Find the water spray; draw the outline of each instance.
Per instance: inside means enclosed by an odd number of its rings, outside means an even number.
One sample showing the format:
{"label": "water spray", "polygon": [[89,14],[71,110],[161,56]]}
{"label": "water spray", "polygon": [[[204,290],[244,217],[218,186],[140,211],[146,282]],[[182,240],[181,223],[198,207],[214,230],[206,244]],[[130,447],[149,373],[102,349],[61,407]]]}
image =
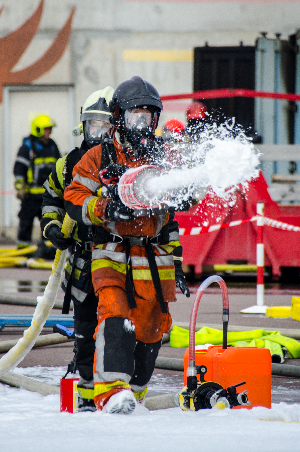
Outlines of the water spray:
{"label": "water spray", "polygon": [[252,143],[243,143],[234,139],[225,141],[218,139],[212,139],[203,163],[199,163],[193,166],[184,166],[180,168],[174,168],[167,172],[156,166],[146,165],[136,168],[132,168],[128,170],[121,176],[118,186],[118,194],[123,203],[128,207],[134,209],[140,209],[157,208],[164,203],[171,205],[176,203],[176,198],[173,202],[172,195],[177,192],[173,192],[179,189],[189,189],[195,186],[208,187],[209,185],[218,196],[224,197],[226,191],[232,186],[234,190],[238,184],[242,184],[250,180],[256,175],[256,168],[259,163],[258,155]]}

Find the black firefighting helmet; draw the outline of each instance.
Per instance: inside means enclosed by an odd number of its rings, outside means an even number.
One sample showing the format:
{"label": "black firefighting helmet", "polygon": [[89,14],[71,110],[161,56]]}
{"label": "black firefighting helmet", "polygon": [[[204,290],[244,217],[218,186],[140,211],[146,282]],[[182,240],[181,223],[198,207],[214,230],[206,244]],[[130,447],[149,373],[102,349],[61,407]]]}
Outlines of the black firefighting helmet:
{"label": "black firefighting helmet", "polygon": [[138,148],[146,145],[148,140],[153,140],[158,123],[160,113],[163,107],[159,94],[153,85],[138,76],[135,76],[130,79],[120,84],[116,89],[110,103],[110,110],[112,114],[111,121],[113,125],[117,128],[120,133],[121,140],[126,139],[137,153],[140,154]]}

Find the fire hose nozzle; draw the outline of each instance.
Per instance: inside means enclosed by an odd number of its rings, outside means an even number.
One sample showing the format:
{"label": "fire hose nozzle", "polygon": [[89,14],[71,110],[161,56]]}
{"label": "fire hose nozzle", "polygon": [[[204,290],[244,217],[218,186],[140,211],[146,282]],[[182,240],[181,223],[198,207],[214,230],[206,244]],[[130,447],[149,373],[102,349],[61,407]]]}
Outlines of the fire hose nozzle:
{"label": "fire hose nozzle", "polygon": [[236,392],[236,387],[246,383],[242,382],[237,385],[226,388],[223,387],[218,383],[210,381],[208,382],[204,381],[200,383],[192,379],[196,377],[188,377],[187,385],[180,393],[179,398],[180,406],[184,411],[188,410],[197,411],[200,409],[210,409],[216,407],[221,408],[231,408],[243,405],[250,405],[251,403],[248,399],[247,395],[248,391],[246,390],[238,394]]}
{"label": "fire hose nozzle", "polygon": [[[118,194],[123,204],[132,209],[140,209],[159,208],[169,197],[169,190],[162,190],[157,184],[157,178],[165,173],[163,171],[159,166],[145,165],[137,168],[131,168],[124,173],[121,177],[118,184]],[[151,184],[151,179],[156,179],[155,183]]]}

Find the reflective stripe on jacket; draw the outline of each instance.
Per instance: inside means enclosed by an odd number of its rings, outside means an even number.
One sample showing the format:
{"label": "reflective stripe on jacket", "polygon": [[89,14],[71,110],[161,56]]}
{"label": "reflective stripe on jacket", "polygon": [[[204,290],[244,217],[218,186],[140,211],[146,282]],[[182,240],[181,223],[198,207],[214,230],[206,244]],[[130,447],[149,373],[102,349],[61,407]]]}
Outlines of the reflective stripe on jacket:
{"label": "reflective stripe on jacket", "polygon": [[[106,286],[114,286],[125,287],[126,277],[126,259],[125,248],[122,243],[117,244],[111,243],[96,245],[92,252],[92,278],[95,290],[96,291]],[[153,283],[145,248],[145,247],[137,245],[131,247],[130,253],[131,259],[133,283],[135,293],[140,297],[152,301],[156,298],[156,294]],[[163,248],[158,245],[153,245],[153,249],[162,289],[164,300],[166,302],[171,302],[176,301],[175,294],[175,272],[173,260],[173,255],[166,252]]]}
{"label": "reflective stripe on jacket", "polygon": [[41,194],[45,191],[43,185],[51,172],[56,162],[60,158],[60,154],[56,144],[51,138],[45,142],[31,135],[28,137],[24,138],[23,143],[18,152],[14,167],[14,174],[17,186],[22,182],[24,183],[26,192],[33,194]]}
{"label": "reflective stripe on jacket", "polygon": [[[73,220],[80,221],[86,224],[92,224],[106,228],[111,233],[123,237],[152,237],[157,236],[164,225],[168,223],[169,215],[163,208],[161,214],[149,211],[148,215],[140,216],[131,221],[125,222],[114,222],[108,221],[105,215],[105,208],[110,200],[98,197],[95,192],[102,186],[98,177],[101,161],[102,149],[100,145],[89,150],[75,167],[73,172],[74,178],[72,184],[65,189],[65,203],[67,211]],[[95,291],[109,285],[125,288],[126,268],[125,247],[123,243],[96,244],[93,249],[92,258],[92,278]],[[153,301],[156,297],[149,265],[144,246],[135,245],[130,247],[130,252],[134,290],[142,298]],[[163,295],[166,302],[175,301],[175,273],[172,252],[178,243],[172,242],[167,250],[157,245],[152,245],[159,273]],[[149,163],[144,159],[134,162],[124,152],[121,146],[114,137],[114,142],[117,158],[117,163],[131,167],[136,167]]]}
{"label": "reflective stripe on jacket", "polygon": [[[79,237],[78,225],[76,225],[73,233],[74,243],[74,248],[79,249],[75,257],[75,249],[73,252],[66,267],[64,279],[62,283],[62,288],[65,292],[69,281],[70,283],[71,296],[73,301],[84,302],[88,292],[91,288],[91,252],[86,252],[81,246],[83,241],[88,239],[88,227],[81,228]],[[69,154],[58,160],[48,179],[44,184],[45,190],[43,197],[41,225],[43,232],[52,221],[62,223],[65,215],[64,200],[64,169],[71,152]],[[76,147],[72,152],[76,156],[77,160],[80,160],[82,153],[86,151]]]}
{"label": "reflective stripe on jacket", "polygon": [[71,255],[65,271],[65,275],[64,279],[62,283],[62,288],[65,293],[69,282],[71,285],[71,289],[70,287],[72,301],[73,300],[80,302],[80,303],[84,301],[88,293],[91,289],[91,253],[83,251],[75,259],[75,253]]}

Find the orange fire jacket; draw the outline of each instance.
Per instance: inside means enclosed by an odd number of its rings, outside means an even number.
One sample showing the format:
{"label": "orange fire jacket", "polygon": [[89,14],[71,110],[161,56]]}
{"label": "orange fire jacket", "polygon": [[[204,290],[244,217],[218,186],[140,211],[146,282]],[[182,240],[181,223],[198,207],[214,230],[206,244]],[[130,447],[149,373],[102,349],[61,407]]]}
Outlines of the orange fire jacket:
{"label": "orange fire jacket", "polygon": [[[102,149],[100,145],[89,150],[75,167],[73,173],[73,183],[65,189],[66,208],[71,218],[77,221],[82,221],[87,225],[102,226],[112,234],[116,234],[120,236],[145,237],[155,237],[168,221],[169,216],[167,212],[158,213],[149,213],[149,215],[137,217],[133,221],[123,222],[110,222],[105,216],[105,210],[110,199],[98,197],[96,193],[102,186],[98,176],[101,165],[101,157]],[[92,253],[92,279],[96,293],[109,286],[116,286],[125,290],[126,270],[126,261],[125,248],[122,242],[116,243],[95,244]],[[135,244],[130,250],[134,290],[137,297],[152,303],[157,301],[145,248]],[[179,244],[178,238],[165,245],[156,244],[152,245],[158,270],[163,296],[166,303],[176,301],[175,290],[175,272],[172,252]],[[130,167],[135,167],[150,163],[143,159],[133,162],[114,137],[114,144],[118,163]]]}

